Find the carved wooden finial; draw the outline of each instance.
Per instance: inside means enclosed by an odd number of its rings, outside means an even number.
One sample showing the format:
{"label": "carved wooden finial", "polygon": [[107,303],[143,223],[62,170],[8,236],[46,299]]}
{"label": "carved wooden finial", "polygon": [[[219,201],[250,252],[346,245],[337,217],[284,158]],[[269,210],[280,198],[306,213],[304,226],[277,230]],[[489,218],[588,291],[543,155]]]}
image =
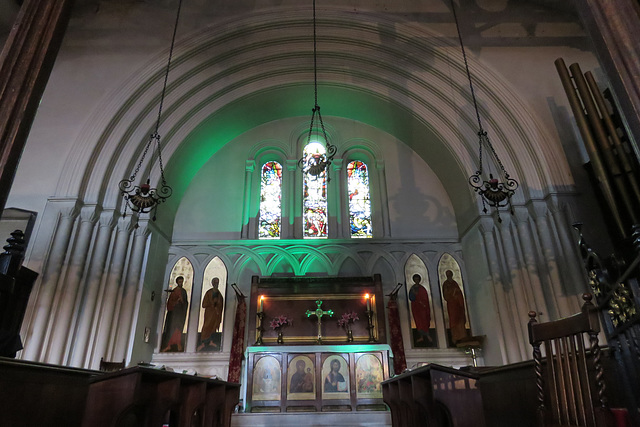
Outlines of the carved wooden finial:
{"label": "carved wooden finial", "polygon": [[587,303],[591,303],[591,301],[593,297],[590,293],[584,293],[582,296],[583,300]]}
{"label": "carved wooden finial", "polygon": [[535,321],[536,321],[537,312],[535,311],[530,311],[529,310],[528,315],[530,318],[530,322]]}

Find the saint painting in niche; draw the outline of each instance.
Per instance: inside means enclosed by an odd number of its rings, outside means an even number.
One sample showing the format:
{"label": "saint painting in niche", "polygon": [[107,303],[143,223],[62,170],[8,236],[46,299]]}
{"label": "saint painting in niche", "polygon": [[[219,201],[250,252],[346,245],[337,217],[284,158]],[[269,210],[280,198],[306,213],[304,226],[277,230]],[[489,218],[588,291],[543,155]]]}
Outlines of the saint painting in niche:
{"label": "saint painting in niche", "polygon": [[422,278],[419,274],[415,274],[412,276],[413,284],[409,291],[409,297],[413,318],[416,326],[416,330],[418,335],[415,339],[415,343],[428,343],[432,341],[429,333],[431,318],[430,300],[426,288],[420,284]]}
{"label": "saint painting in niche", "polygon": [[430,288],[428,271],[424,263],[416,254],[412,254],[407,261],[405,268],[406,291],[408,308],[410,319],[411,333],[412,343],[414,348],[437,348],[438,344],[437,333],[435,321],[436,313],[433,306],[433,300]]}
{"label": "saint painting in niche", "polygon": [[217,333],[221,323],[224,305],[224,298],[219,289],[219,277],[214,277],[211,282],[212,288],[207,291],[204,296],[202,302],[202,307],[204,310],[204,323],[201,332],[201,340],[197,350],[202,351],[206,349],[213,349],[217,350],[219,347],[219,337],[215,335]]}
{"label": "saint painting in niche", "polygon": [[447,303],[447,309],[451,334],[451,338],[454,344],[463,340],[469,336],[466,326],[466,318],[464,298],[460,286],[453,278],[453,272],[450,270],[446,270],[446,276],[447,278],[442,285],[443,297]]}
{"label": "saint painting in niche", "polygon": [[167,302],[167,311],[164,328],[163,337],[163,352],[173,351],[184,352],[183,335],[183,330],[188,311],[188,296],[186,291],[183,286],[184,280],[183,276],[176,277],[176,286],[172,289],[168,290],[169,294]]}
{"label": "saint painting in niche", "polygon": [[189,315],[188,311],[193,279],[193,268],[191,262],[185,257],[180,257],[175,263],[170,273],[169,280],[170,289],[166,289],[167,297],[159,350],[162,352],[183,352],[185,349],[185,342]]}
{"label": "saint painting in niche", "polygon": [[451,347],[455,347],[470,337],[471,333],[466,306],[465,295],[464,289],[462,283],[461,269],[457,261],[450,254],[444,253],[440,260],[438,268],[438,273],[441,285],[441,290],[444,313],[449,345]]}
{"label": "saint painting in niche", "polygon": [[202,281],[200,309],[198,323],[198,331],[196,352],[217,352],[222,351],[222,338],[223,332],[227,276],[227,269],[220,257],[216,256],[208,263],[203,276]]}

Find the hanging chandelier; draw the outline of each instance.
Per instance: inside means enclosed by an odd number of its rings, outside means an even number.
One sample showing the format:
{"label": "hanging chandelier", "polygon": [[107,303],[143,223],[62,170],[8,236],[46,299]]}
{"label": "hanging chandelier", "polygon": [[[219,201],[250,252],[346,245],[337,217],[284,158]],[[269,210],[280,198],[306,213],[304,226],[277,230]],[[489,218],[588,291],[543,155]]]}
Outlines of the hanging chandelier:
{"label": "hanging chandelier", "polygon": [[[331,144],[328,138],[318,103],[317,63],[317,46],[316,23],[316,1],[313,0],[313,48],[314,70],[314,102],[308,136],[305,147],[309,148],[298,161],[298,167],[305,173],[309,174],[313,179],[317,179],[322,173],[326,171],[326,181],[330,181],[328,168],[332,162],[337,150],[336,146]],[[310,145],[313,135],[318,133],[316,118],[319,121],[321,141],[313,141],[317,144]]]}
{"label": "hanging chandelier", "polygon": [[[157,208],[159,204],[165,202],[172,194],[172,188],[167,184],[164,173],[164,168],[161,151],[161,146],[159,129],[166,92],[168,77],[171,65],[177,30],[182,4],[182,0],[179,0],[172,37],[167,64],[164,76],[163,86],[154,130],[150,135],[142,155],[132,175],[127,179],[120,180],[119,187],[125,203],[123,218],[126,214],[128,209],[135,213],[142,214],[153,211],[152,221],[155,221]],[[150,178],[138,186],[135,182],[136,178],[146,156],[153,144],[157,152],[158,161],[160,170],[160,186],[157,188],[152,188],[150,184]]]}
{"label": "hanging chandelier", "polygon": [[[453,0],[450,0],[452,10],[463,57],[467,78],[469,83],[470,91],[478,125],[479,150],[478,157],[479,167],[475,174],[469,176],[469,182],[472,187],[481,197],[484,213],[488,212],[487,205],[496,209],[498,221],[501,222],[500,213],[500,208],[504,207],[508,207],[512,215],[513,209],[511,203],[511,199],[519,185],[518,181],[510,177],[500,159],[487,135],[487,132],[483,129],[469,67],[454,3]],[[486,172],[483,168],[483,146],[487,147],[492,155],[499,170],[498,172],[499,176],[495,178],[492,173],[488,173],[488,178]]]}

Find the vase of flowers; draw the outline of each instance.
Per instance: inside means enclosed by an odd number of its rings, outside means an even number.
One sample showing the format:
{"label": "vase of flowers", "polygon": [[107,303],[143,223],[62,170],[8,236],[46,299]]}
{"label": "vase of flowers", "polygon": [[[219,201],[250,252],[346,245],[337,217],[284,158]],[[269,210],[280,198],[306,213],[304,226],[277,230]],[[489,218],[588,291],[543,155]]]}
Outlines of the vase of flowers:
{"label": "vase of flowers", "polygon": [[291,325],[292,323],[291,319],[284,315],[280,315],[272,319],[270,323],[270,327],[278,333],[277,344],[284,344],[282,329],[287,326]]}
{"label": "vase of flowers", "polygon": [[343,313],[341,318],[338,321],[338,325],[343,328],[344,328],[347,334],[347,342],[353,342],[352,325],[355,321],[359,320],[358,314],[352,311]]}

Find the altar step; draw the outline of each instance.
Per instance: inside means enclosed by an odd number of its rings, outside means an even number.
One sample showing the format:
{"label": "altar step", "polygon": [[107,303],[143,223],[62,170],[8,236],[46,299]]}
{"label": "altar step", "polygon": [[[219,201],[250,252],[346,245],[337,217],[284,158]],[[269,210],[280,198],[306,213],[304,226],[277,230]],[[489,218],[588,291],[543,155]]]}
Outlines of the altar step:
{"label": "altar step", "polygon": [[349,426],[384,427],[391,426],[391,416],[389,411],[377,411],[375,412],[323,412],[313,413],[309,412],[301,413],[233,413],[231,420],[231,427],[259,427],[266,426],[270,427],[283,426],[307,427],[326,426]]}

